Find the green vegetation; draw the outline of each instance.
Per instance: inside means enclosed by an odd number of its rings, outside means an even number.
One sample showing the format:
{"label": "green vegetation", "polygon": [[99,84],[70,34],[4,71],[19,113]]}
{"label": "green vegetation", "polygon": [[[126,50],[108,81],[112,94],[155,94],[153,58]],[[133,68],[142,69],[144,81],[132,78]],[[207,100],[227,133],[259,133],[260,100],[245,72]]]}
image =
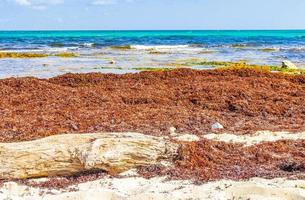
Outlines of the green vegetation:
{"label": "green vegetation", "polygon": [[0,58],[36,58],[47,57],[48,55],[49,54],[33,53],[28,53],[12,52],[0,52]]}
{"label": "green vegetation", "polygon": [[141,68],[130,68],[134,70],[145,71],[167,71],[175,69],[176,68],[164,68],[166,67],[162,68],[163,67],[159,68],[150,68],[146,67],[148,68],[144,67],[139,67]]}
{"label": "green vegetation", "polygon": [[269,67],[271,71],[275,71],[287,73],[292,74],[304,74],[305,76],[305,69],[291,69],[283,68],[279,66],[269,66]]}
{"label": "green vegetation", "polygon": [[274,72],[278,72],[290,74],[305,74],[305,70],[303,69],[291,69],[283,68],[280,66],[276,66],[258,65],[254,65],[243,63],[233,63],[233,64],[223,67],[219,68],[225,70],[230,70],[247,69],[254,69],[254,70],[270,72],[272,71]]}
{"label": "green vegetation", "polygon": [[232,44],[231,47],[236,48],[244,48],[248,46],[247,44]]}
{"label": "green vegetation", "polygon": [[117,50],[128,50],[132,49],[131,45],[125,45],[123,46],[113,46],[110,48]]}
{"label": "green vegetation", "polygon": [[[40,53],[35,53],[23,52],[25,53],[17,52],[0,52],[0,58],[41,58],[50,56],[50,54]],[[54,55],[54,56],[63,57],[76,57],[80,55],[70,52],[62,52],[64,53],[59,53]]]}
{"label": "green vegetation", "polygon": [[303,69],[291,69],[283,68],[280,66],[274,66],[260,65],[248,64],[246,60],[241,60],[237,62],[217,61],[208,61],[204,59],[198,58],[191,58],[189,59],[181,60],[174,63],[165,64],[167,65],[165,66],[181,67],[185,67],[204,66],[208,66],[213,67],[219,69],[228,70],[249,69],[261,70],[266,71],[270,71],[286,73],[293,74],[305,74],[305,70]]}
{"label": "green vegetation", "polygon": [[53,47],[64,47],[64,44],[60,43],[51,43],[50,46]]}
{"label": "green vegetation", "polygon": [[122,70],[131,70],[146,71],[167,71],[175,69],[176,68],[170,68],[162,67],[158,68],[142,67],[127,68],[119,67],[113,67],[101,66],[99,67],[95,67],[92,69],[107,69]]}
{"label": "green vegetation", "polygon": [[261,50],[261,51],[266,52],[274,52],[278,50],[274,48],[264,48],[262,49]]}
{"label": "green vegetation", "polygon": [[209,66],[216,67],[227,66],[233,64],[233,62],[217,61],[208,61],[204,59],[198,58],[189,58],[191,59],[181,60],[174,63],[170,63],[166,64],[167,66],[184,67],[201,66]]}
{"label": "green vegetation", "polygon": [[232,70],[249,69],[253,69],[259,71],[264,71],[268,72],[270,71],[270,67],[268,66],[252,65],[251,65],[244,63],[233,63],[230,65],[226,66],[218,68],[218,69],[223,70]]}
{"label": "green vegetation", "polygon": [[93,69],[117,69],[122,70],[127,69],[129,68],[115,67],[110,67],[104,66],[101,66],[97,67],[93,67]]}
{"label": "green vegetation", "polygon": [[148,53],[151,54],[157,54],[155,55],[167,54],[167,52],[163,52],[152,50]]}
{"label": "green vegetation", "polygon": [[63,52],[61,53],[55,54],[55,56],[60,57],[68,58],[73,57],[77,57],[80,55],[70,52]]}
{"label": "green vegetation", "polygon": [[204,50],[198,53],[201,54],[211,54],[216,52],[217,51],[208,50]]}

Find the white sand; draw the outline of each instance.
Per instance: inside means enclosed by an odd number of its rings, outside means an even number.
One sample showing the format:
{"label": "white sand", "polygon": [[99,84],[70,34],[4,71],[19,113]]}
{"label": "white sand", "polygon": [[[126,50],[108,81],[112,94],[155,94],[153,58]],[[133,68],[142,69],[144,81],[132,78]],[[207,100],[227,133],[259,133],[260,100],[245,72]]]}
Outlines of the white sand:
{"label": "white sand", "polygon": [[287,200],[305,200],[305,180],[286,180],[281,178],[277,179],[269,180],[257,178],[244,182],[238,182],[227,180],[212,182],[201,185],[195,185],[188,181],[166,181],[164,177],[147,180],[139,177],[124,177],[126,178],[116,179],[107,178],[77,185],[70,188],[75,188],[73,192],[66,190],[52,190],[35,188],[19,185],[13,182],[7,183],[0,190],[0,199],[27,200],[120,200],[124,199],[131,200],[166,199],[164,200],[192,199],[223,200],[232,199],[244,200],[248,199],[255,200]]}
{"label": "white sand", "polygon": [[264,142],[273,142],[281,140],[305,140],[305,132],[296,133],[282,132],[261,131],[251,135],[244,135],[224,134],[210,134],[202,136],[206,139],[217,141],[220,141],[228,143],[239,143],[243,144],[247,146],[253,145]]}
{"label": "white sand", "polygon": [[[146,200],[152,200],[156,199],[167,200],[175,200],[182,199],[195,200],[200,199],[205,200],[305,200],[305,180],[287,180],[283,178],[268,180],[260,178],[254,178],[248,181],[242,181],[238,182],[229,180],[223,180],[214,182],[210,182],[202,185],[195,185],[188,181],[166,181],[165,177],[154,178],[149,180],[140,177],[133,171],[123,173],[124,178],[106,178],[73,186],[65,190],[45,189],[29,187],[12,182],[6,183],[0,190],[0,200],[80,200]],[[240,143],[246,145],[254,145],[263,142],[272,142],[280,140],[292,140],[305,139],[305,132],[301,133],[291,134],[287,132],[277,132],[261,131],[253,135],[245,135],[241,136],[229,134],[212,134],[201,136],[207,139],[232,143]],[[175,138],[184,141],[196,141],[198,138],[191,135],[183,135]],[[32,181],[46,181],[46,179],[40,179]]]}

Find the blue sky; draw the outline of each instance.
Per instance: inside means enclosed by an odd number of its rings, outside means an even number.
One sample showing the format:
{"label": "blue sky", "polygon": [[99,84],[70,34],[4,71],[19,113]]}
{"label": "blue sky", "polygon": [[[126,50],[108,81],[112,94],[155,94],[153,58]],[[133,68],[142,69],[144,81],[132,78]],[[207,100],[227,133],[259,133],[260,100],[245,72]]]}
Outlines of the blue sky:
{"label": "blue sky", "polygon": [[121,30],[126,29],[187,29],[305,29],[305,0],[0,0],[0,30],[15,30],[74,29],[80,30],[85,29],[112,29],[117,29]]}

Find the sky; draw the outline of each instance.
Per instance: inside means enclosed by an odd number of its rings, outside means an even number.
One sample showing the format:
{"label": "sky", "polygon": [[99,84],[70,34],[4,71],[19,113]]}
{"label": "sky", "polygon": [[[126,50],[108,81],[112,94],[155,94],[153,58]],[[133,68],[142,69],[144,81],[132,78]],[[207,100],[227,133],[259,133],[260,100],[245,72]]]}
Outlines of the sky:
{"label": "sky", "polygon": [[0,30],[173,30],[188,29],[194,30],[198,29],[205,30],[211,29],[215,30],[226,29],[232,29],[236,30],[247,29],[305,29],[305,0],[0,0]]}

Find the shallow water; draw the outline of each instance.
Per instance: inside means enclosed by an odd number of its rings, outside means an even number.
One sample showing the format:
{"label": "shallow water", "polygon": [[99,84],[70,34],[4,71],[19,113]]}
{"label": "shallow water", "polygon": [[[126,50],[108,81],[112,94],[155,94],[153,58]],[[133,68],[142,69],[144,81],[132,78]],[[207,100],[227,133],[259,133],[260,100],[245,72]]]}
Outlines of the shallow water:
{"label": "shallow water", "polygon": [[[0,51],[35,52],[51,54],[59,52],[75,52],[81,56],[74,58],[63,58],[52,56],[44,58],[24,59],[0,58],[0,78],[15,76],[26,76],[49,77],[70,72],[74,73],[89,72],[121,73],[132,72],[138,72],[135,68],[166,67],[184,59],[199,58],[214,61],[236,61],[245,60],[250,63],[274,65],[278,65],[284,60],[288,59],[295,63],[302,68],[305,66],[305,30],[292,30],[288,31],[4,31],[0,32]],[[111,47],[115,46],[123,46],[130,45],[130,48],[122,49],[117,49]],[[204,69],[206,66],[195,66],[195,68]],[[115,60],[116,64],[109,64],[110,60]]]}

